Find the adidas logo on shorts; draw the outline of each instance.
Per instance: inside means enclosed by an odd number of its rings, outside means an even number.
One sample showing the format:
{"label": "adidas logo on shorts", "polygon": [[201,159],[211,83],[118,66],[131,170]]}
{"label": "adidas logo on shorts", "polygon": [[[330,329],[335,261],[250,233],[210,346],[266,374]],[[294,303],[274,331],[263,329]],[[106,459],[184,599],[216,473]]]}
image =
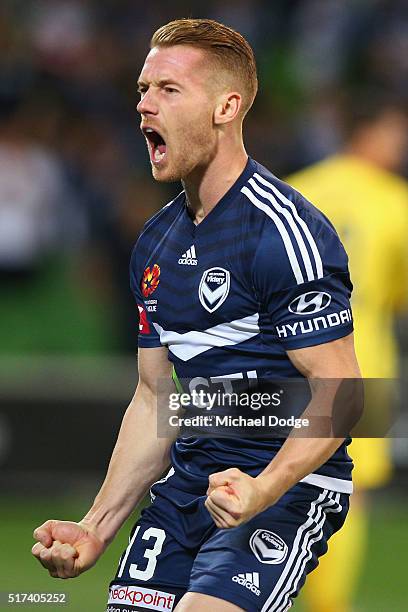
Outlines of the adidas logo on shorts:
{"label": "adidas logo on shorts", "polygon": [[182,254],[178,261],[178,264],[183,265],[189,265],[196,266],[197,264],[197,259],[196,254],[195,247],[193,244],[186,252]]}
{"label": "adidas logo on shorts", "polygon": [[246,588],[258,596],[260,595],[259,582],[259,573],[255,572],[251,573],[247,573],[237,574],[236,576],[232,577],[232,581],[237,583]]}

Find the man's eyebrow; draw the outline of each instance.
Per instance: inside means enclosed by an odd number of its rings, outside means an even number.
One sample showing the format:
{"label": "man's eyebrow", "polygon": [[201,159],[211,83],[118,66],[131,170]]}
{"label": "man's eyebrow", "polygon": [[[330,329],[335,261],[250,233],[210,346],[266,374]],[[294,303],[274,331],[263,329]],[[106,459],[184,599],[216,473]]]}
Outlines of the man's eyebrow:
{"label": "man's eyebrow", "polygon": [[[158,86],[161,87],[168,85],[176,85],[180,87],[181,87],[180,83],[175,79],[167,78],[163,78],[156,81],[152,81],[153,84]],[[138,87],[148,87],[149,83],[143,80],[144,79],[139,79],[137,82]]]}
{"label": "man's eyebrow", "polygon": [[176,85],[180,86],[180,85],[176,79],[167,78],[163,78],[158,81],[158,85],[161,86],[172,85]]}

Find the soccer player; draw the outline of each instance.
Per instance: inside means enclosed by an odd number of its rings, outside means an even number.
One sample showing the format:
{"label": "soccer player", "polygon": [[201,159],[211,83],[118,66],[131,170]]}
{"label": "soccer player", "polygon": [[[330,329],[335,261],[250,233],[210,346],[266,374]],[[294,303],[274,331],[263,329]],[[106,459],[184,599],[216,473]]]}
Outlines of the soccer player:
{"label": "soccer player", "polygon": [[[347,132],[344,150],[289,177],[288,181],[314,202],[334,223],[349,255],[351,273],[356,285],[352,300],[355,328],[356,352],[363,377],[391,379],[398,376],[398,353],[394,329],[395,318],[408,304],[408,183],[397,174],[402,168],[408,148],[408,116],[405,107],[391,96],[378,92],[367,91],[353,94],[348,111]],[[389,481],[392,470],[390,457],[389,440],[382,438],[355,438],[350,449],[357,466],[353,477],[356,489],[349,517],[340,537],[334,539],[329,552],[308,583],[304,593],[311,612],[349,612],[361,572],[368,534],[367,491],[381,487]],[[387,398],[385,393],[382,408],[387,410]]]}
{"label": "soccer player", "polygon": [[343,437],[242,438],[180,437],[174,441],[156,436],[158,391],[162,379],[189,379],[192,385],[261,378],[308,377],[313,388],[318,378],[352,378],[360,376],[354,350],[349,301],[351,290],[346,253],[332,225],[314,206],[246,154],[242,138],[242,123],[258,90],[253,50],[241,35],[216,21],[185,19],[166,24],[153,35],[149,52],[139,78],[141,129],[146,139],[154,178],[159,181],[182,181],[184,191],[146,223],[131,258],[131,284],[139,310],[139,383],[124,418],[105,481],[91,509],[80,522],[48,521],[35,530],[34,554],[53,577],[73,578],[94,564],[151,485],[153,503],[145,510],[133,530],[110,587],[108,611],[175,610],[182,612],[284,611],[290,608],[307,575],[326,551],[329,537],[343,525],[352,489],[352,463]]}

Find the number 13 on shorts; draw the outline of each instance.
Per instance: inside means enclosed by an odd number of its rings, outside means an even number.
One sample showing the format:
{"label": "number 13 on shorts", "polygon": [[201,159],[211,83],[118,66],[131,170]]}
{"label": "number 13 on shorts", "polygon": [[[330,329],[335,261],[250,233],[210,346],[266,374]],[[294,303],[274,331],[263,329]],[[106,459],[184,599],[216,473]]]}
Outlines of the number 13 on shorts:
{"label": "number 13 on shorts", "polygon": [[[154,527],[148,527],[140,538],[147,541],[144,556],[148,561],[144,570],[138,569],[138,564],[132,562],[129,567],[129,576],[133,579],[144,581],[151,579],[154,574],[157,562],[157,557],[161,552],[166,536],[165,530]],[[121,561],[118,573],[118,578],[121,578],[123,574],[129,554],[139,534],[140,526],[137,526]]]}

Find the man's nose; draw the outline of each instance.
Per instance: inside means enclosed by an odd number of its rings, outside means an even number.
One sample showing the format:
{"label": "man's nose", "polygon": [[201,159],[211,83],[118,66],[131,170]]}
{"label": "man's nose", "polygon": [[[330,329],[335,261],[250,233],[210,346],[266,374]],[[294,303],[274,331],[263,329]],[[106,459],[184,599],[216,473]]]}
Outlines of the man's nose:
{"label": "man's nose", "polygon": [[137,111],[141,114],[157,114],[158,110],[157,103],[155,102],[154,95],[149,88],[149,90],[143,94],[143,96],[137,105]]}

